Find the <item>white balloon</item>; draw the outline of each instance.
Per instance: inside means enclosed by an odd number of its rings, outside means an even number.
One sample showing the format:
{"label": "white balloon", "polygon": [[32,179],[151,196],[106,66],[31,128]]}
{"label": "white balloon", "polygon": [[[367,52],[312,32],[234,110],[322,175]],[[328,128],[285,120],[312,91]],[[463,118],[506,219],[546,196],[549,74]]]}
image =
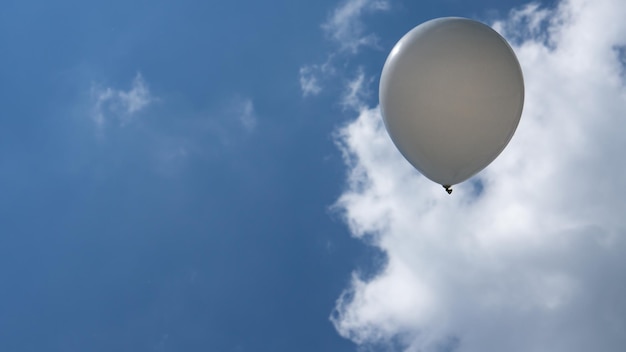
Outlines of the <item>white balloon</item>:
{"label": "white balloon", "polygon": [[381,109],[386,128],[394,143],[407,160],[426,177],[447,187],[466,180],[490,164],[504,149],[513,135],[519,123],[524,101],[524,86],[521,68],[513,51],[504,38],[485,24],[464,18],[439,18],[424,23],[411,30],[393,48],[386,61],[381,76],[379,93]]}

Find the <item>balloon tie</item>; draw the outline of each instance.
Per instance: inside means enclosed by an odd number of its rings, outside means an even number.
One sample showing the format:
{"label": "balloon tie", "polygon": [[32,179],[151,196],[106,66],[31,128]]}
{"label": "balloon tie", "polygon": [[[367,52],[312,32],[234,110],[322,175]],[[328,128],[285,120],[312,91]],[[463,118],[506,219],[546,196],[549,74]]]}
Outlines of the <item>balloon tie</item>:
{"label": "balloon tie", "polygon": [[451,185],[443,185],[444,188],[449,195],[450,193],[451,195],[452,191]]}

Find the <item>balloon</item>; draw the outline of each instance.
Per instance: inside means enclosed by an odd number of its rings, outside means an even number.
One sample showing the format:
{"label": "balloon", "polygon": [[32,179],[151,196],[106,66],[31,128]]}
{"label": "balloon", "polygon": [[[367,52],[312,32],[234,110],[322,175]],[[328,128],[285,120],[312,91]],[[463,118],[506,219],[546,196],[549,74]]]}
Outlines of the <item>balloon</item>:
{"label": "balloon", "polygon": [[392,140],[402,154],[418,171],[431,180],[444,186],[450,194],[450,186],[464,181],[483,169],[499,155],[509,142],[519,124],[524,100],[524,86],[521,68],[513,51],[504,38],[487,25],[469,19],[452,17],[431,20],[416,27],[399,40],[387,58],[381,75],[379,95],[381,110],[386,128]]}

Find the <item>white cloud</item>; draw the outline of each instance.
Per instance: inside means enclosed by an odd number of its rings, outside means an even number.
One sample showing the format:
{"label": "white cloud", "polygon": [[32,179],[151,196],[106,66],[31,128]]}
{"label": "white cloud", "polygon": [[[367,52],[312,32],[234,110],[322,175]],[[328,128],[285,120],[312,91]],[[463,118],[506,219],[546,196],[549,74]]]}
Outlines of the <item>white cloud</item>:
{"label": "white cloud", "polygon": [[370,86],[373,80],[371,79],[366,79],[365,74],[362,68],[358,68],[356,75],[352,80],[347,81],[346,88],[341,99],[341,104],[344,109],[352,109],[358,111],[364,106],[364,102],[370,93]]}
{"label": "white cloud", "polygon": [[322,90],[322,81],[336,73],[335,69],[332,62],[336,55],[331,54],[323,64],[314,64],[302,66],[299,71],[299,76],[300,86],[304,97],[311,95],[318,95]]}
{"label": "white cloud", "polygon": [[303,96],[316,95],[320,93],[322,89],[320,85],[318,76],[316,74],[317,69],[317,65],[307,65],[300,68],[299,75],[300,86],[303,94]]}
{"label": "white cloud", "polygon": [[626,44],[626,2],[619,0],[569,0],[550,11],[529,4],[493,26],[512,39],[526,78],[526,104],[519,128],[508,147],[493,164],[470,181],[456,186],[452,195],[414,171],[393,146],[384,129],[378,108],[362,109],[358,118],[340,131],[338,139],[349,167],[348,188],[336,203],[355,237],[364,237],[387,254],[388,262],[377,276],[367,280],[355,275],[351,286],[338,301],[332,319],[339,332],[365,348],[372,344],[402,345],[405,351],[511,352],[546,351],[555,352],[622,351],[626,345],[626,207],[626,175],[624,125],[626,113],[626,88],[620,74],[624,69],[616,49]]}
{"label": "white cloud", "polygon": [[299,82],[304,97],[317,95],[323,91],[323,82],[336,73],[334,62],[338,57],[338,53],[347,56],[351,56],[356,55],[361,47],[378,47],[378,37],[373,33],[366,33],[366,27],[363,21],[363,15],[365,14],[388,10],[390,6],[389,0],[346,0],[339,5],[322,25],[322,28],[330,40],[334,42],[338,46],[337,51],[329,54],[327,60],[322,64],[314,64],[302,66],[299,71]]}
{"label": "white cloud", "polygon": [[257,118],[253,103],[251,99],[247,98],[248,99],[242,99],[237,102],[234,108],[237,115],[242,126],[246,131],[251,132],[256,128],[257,122]]}
{"label": "white cloud", "polygon": [[335,9],[330,17],[322,26],[329,37],[338,44],[341,50],[350,52],[354,54],[363,46],[377,46],[378,37],[374,34],[366,34],[364,25],[362,21],[363,14],[387,10],[389,9],[389,0],[345,0],[339,7]]}
{"label": "white cloud", "polygon": [[146,108],[156,100],[151,94],[147,85],[141,74],[138,72],[132,82],[131,88],[127,91],[119,90],[109,87],[100,87],[96,85],[92,85],[91,91],[92,107],[92,118],[98,126],[103,126],[108,120],[115,119],[122,125],[128,123],[140,112]]}

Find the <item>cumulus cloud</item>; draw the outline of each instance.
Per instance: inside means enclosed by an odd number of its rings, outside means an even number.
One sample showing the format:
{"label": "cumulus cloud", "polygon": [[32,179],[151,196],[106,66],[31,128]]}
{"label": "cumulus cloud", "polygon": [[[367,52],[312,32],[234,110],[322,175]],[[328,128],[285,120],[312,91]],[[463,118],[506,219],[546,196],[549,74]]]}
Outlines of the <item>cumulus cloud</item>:
{"label": "cumulus cloud", "polygon": [[389,9],[389,1],[385,0],[346,0],[340,6],[336,8],[328,19],[322,26],[327,35],[338,44],[341,50],[356,53],[362,46],[377,46],[378,38],[374,33],[367,34],[361,17],[365,14]]}
{"label": "cumulus cloud", "polygon": [[624,121],[626,114],[626,88],[623,81],[624,63],[620,50],[626,43],[626,3],[620,0],[568,0],[549,10],[533,4],[515,10],[493,26],[511,40],[524,72],[526,84],[526,103],[521,123],[509,146],[492,165],[468,182],[456,186],[452,195],[414,171],[396,150],[385,131],[378,108],[363,107],[357,119],[337,133],[348,168],[347,188],[336,204],[354,236],[364,238],[387,254],[387,263],[374,278],[353,277],[351,285],[339,299],[331,319],[340,333],[363,347],[384,345],[407,351],[439,352],[530,351],[570,352],[595,351],[622,351],[626,345],[626,180]]}
{"label": "cumulus cloud", "polygon": [[156,100],[151,94],[147,85],[141,74],[137,73],[132,82],[131,87],[128,91],[120,90],[109,87],[101,87],[93,84],[91,89],[92,109],[92,113],[91,117],[98,126],[102,126],[108,121],[112,119],[118,120],[121,125],[128,123],[140,112],[146,108]]}

